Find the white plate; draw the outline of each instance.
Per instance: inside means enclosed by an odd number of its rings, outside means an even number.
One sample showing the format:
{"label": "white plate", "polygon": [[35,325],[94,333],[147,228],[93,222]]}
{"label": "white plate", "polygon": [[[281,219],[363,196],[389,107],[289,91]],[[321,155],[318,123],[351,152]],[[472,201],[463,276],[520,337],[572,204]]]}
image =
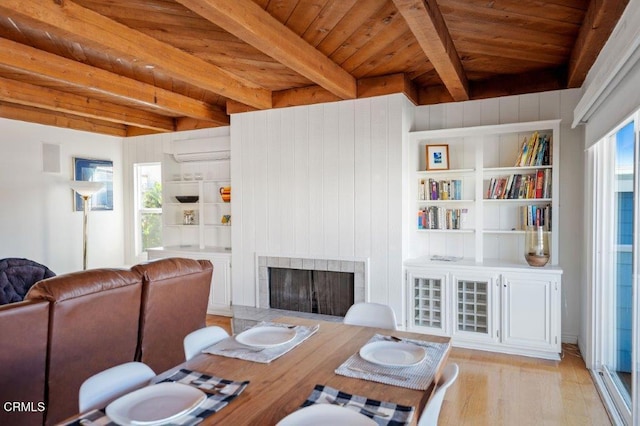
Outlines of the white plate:
{"label": "white plate", "polygon": [[247,330],[241,333],[236,336],[236,341],[244,345],[255,347],[267,348],[277,346],[288,343],[296,337],[296,330],[285,327],[271,326],[259,326]]}
{"label": "white plate", "polygon": [[206,398],[206,394],[197,388],[184,384],[172,382],[164,382],[139,389],[123,396],[110,403],[106,408],[106,415],[120,425],[148,426],[168,422],[197,408]]}
{"label": "white plate", "polygon": [[362,358],[372,363],[389,367],[406,367],[415,365],[419,363],[424,359],[426,352],[423,347],[409,343],[399,342],[378,341],[367,344],[360,349],[359,353]]}
{"label": "white plate", "polygon": [[373,419],[361,414],[354,408],[349,408],[325,403],[309,405],[290,414],[277,423],[277,426],[320,426],[333,425],[366,426],[377,425]]}

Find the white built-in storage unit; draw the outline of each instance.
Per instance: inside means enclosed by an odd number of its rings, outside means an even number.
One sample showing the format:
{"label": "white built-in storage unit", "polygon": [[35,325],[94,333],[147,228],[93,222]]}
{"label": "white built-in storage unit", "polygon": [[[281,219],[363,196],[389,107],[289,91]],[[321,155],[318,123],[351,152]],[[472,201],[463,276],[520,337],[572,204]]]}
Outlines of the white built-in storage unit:
{"label": "white built-in storage unit", "polygon": [[[408,301],[407,328],[414,331],[450,336],[456,346],[557,359],[561,350],[560,298],[562,270],[558,266],[558,232],[554,227],[558,222],[558,199],[559,119],[533,122],[411,132],[410,136],[409,241],[409,254],[405,263]],[[525,229],[527,217],[534,221],[537,213],[539,222],[549,229],[550,259],[548,266],[534,267],[527,265],[524,257]],[[550,145],[545,160],[542,155],[536,165],[520,164],[520,152],[535,132],[538,140],[546,139]],[[426,145],[447,145],[449,166],[447,170],[427,171]],[[518,189],[516,183],[530,182],[532,192]],[[507,185],[500,197],[495,186]]]}
{"label": "white built-in storage unit", "polygon": [[[231,202],[225,202],[221,195],[221,188],[230,187],[230,136],[218,136],[206,138],[183,140],[174,140],[172,144],[172,152],[165,154],[162,162],[163,188],[163,247],[148,249],[149,259],[169,257],[181,257],[210,260],[214,267],[208,310],[210,314],[231,315]],[[198,196],[197,202],[179,202],[176,196]],[[193,213],[193,220],[185,220],[185,211]]]}

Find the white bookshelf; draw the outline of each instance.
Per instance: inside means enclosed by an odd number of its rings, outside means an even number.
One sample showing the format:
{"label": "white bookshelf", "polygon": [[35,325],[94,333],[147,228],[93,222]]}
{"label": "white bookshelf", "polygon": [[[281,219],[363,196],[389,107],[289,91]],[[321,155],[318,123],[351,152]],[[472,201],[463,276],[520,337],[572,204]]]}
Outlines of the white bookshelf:
{"label": "white bookshelf", "polygon": [[[408,209],[410,215],[409,258],[437,255],[462,257],[479,262],[489,259],[526,264],[523,256],[524,244],[524,233],[520,225],[520,209],[524,206],[551,206],[551,222],[552,230],[550,236],[551,254],[550,265],[558,265],[558,233],[552,231],[558,222],[558,165],[560,140],[559,119],[532,122],[410,132],[410,205]],[[491,178],[514,175],[531,175],[548,169],[551,173],[550,198],[487,199],[486,195]],[[447,209],[467,209],[462,229],[417,229],[417,211],[431,206]],[[524,138],[529,138],[535,130],[551,138],[550,165],[514,167]],[[453,200],[429,200],[421,195],[421,182],[428,182],[430,178],[440,181],[457,180],[462,182],[462,198]],[[426,171],[426,145],[449,145],[449,170]]]}
{"label": "white bookshelf", "polygon": [[[411,132],[409,136],[409,158],[408,255],[405,259],[407,306],[407,328],[412,331],[451,336],[454,346],[555,359],[560,359],[560,299],[562,270],[558,266],[558,212],[560,119],[533,122]],[[520,222],[526,207],[541,207],[551,205],[550,262],[544,267],[538,268],[527,265],[524,256],[525,232]],[[550,186],[544,198],[489,198],[490,180],[519,175],[533,175],[539,172],[550,174]],[[419,209],[440,209],[467,209],[461,229],[420,229],[418,225]],[[524,139],[528,140],[535,131],[550,138],[549,165],[514,167]],[[463,183],[456,199],[428,200],[422,183],[431,179],[439,181],[459,180]],[[446,145],[449,152],[449,170],[426,171],[426,145]],[[431,260],[432,256],[447,257],[453,261]]]}

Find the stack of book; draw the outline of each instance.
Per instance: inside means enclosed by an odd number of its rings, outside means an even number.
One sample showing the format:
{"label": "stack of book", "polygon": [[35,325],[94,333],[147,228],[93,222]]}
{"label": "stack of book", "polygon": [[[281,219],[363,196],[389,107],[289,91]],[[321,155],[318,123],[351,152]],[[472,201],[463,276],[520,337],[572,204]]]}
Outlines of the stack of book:
{"label": "stack of book", "polygon": [[420,187],[418,192],[420,200],[462,200],[462,180],[442,180],[438,181],[434,179],[429,179],[428,181],[422,180],[420,182]]}
{"label": "stack of book", "polygon": [[436,206],[429,206],[418,211],[418,229],[463,229],[466,221],[466,216],[469,209],[448,209]]}
{"label": "stack of book", "polygon": [[534,132],[528,139],[525,137],[514,166],[519,167],[532,166],[551,165],[551,160],[550,156],[551,148],[551,140],[545,135],[539,136],[538,132]]}
{"label": "stack of book", "polygon": [[508,176],[491,178],[486,195],[486,199],[528,199],[551,198],[551,169],[545,169],[543,170],[537,170],[535,174],[521,175],[523,174],[515,174]]}
{"label": "stack of book", "polygon": [[540,206],[532,205],[529,205],[520,207],[520,221],[521,229],[525,231],[528,226],[542,226],[546,232],[552,230],[551,216],[551,205],[544,205]]}

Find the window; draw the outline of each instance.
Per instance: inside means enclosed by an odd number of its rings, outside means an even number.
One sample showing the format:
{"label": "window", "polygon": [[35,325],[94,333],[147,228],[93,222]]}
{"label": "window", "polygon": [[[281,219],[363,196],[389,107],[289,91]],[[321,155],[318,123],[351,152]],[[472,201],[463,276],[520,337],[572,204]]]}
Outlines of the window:
{"label": "window", "polygon": [[135,205],[135,217],[136,233],[135,244],[136,256],[139,256],[149,248],[162,246],[162,200],[161,167],[160,163],[141,163],[134,165]]}
{"label": "window", "polygon": [[594,365],[600,373],[601,381],[595,381],[610,399],[610,406],[624,424],[631,424],[633,401],[637,399],[632,384],[637,371],[633,366],[638,348],[633,336],[638,331],[633,319],[638,307],[634,278],[640,265],[638,260],[637,225],[640,211],[637,196],[638,144],[637,135],[638,115],[634,115],[591,148],[591,177],[594,190],[592,215],[594,235],[592,239],[593,247],[590,262],[592,266],[592,295],[594,302]]}

